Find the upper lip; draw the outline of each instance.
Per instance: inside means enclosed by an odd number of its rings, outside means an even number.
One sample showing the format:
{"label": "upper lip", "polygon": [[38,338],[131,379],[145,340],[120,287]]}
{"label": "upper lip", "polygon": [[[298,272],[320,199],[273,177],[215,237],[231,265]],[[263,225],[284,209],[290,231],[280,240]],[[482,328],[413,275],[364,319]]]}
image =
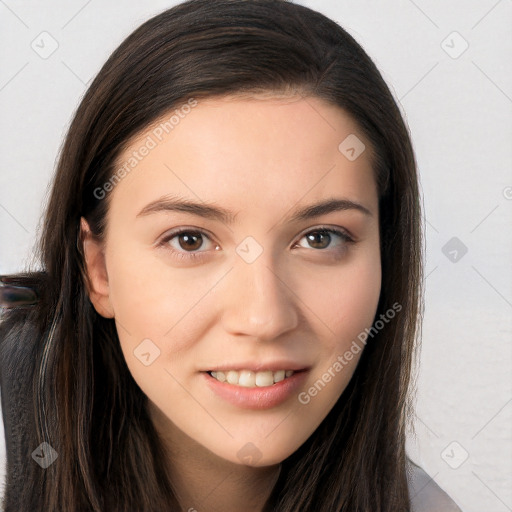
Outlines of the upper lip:
{"label": "upper lip", "polygon": [[300,371],[309,369],[310,366],[291,361],[281,360],[279,361],[272,361],[257,363],[253,362],[255,361],[235,363],[232,362],[223,364],[215,365],[203,371],[227,371],[232,370],[236,371],[245,370],[250,370],[255,372],[262,371],[272,371],[287,370]]}

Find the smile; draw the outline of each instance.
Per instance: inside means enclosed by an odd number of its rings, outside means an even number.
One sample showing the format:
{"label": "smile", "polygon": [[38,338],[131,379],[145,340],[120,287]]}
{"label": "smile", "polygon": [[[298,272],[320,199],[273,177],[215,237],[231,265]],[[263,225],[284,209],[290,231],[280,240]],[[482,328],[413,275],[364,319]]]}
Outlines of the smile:
{"label": "smile", "polygon": [[205,371],[201,372],[206,384],[215,395],[239,408],[258,410],[273,408],[287,401],[298,394],[309,374],[309,370],[303,369],[301,370],[261,370],[257,371],[249,370]]}
{"label": "smile", "polygon": [[234,370],[228,370],[226,371],[216,371],[208,372],[213,378],[220,382],[226,382],[229,384],[244,387],[264,387],[271,386],[290,377],[294,374],[294,370],[260,371],[242,370],[238,371]]}

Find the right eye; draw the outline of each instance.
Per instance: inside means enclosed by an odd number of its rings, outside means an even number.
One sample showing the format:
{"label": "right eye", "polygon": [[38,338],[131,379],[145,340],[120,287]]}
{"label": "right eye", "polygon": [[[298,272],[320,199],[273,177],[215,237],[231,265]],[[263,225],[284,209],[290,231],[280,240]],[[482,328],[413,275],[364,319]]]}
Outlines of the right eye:
{"label": "right eye", "polygon": [[206,239],[212,243],[208,235],[201,231],[188,228],[181,228],[168,234],[160,241],[158,245],[164,247],[168,247],[173,255],[173,257],[180,259],[190,259],[201,258],[206,251],[198,251],[204,244],[203,240]]}

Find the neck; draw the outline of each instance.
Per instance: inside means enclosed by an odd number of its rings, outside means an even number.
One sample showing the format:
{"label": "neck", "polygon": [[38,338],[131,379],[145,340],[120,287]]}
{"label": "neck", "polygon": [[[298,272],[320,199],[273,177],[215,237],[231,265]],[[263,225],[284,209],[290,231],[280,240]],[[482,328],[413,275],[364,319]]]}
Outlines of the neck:
{"label": "neck", "polygon": [[169,472],[173,489],[183,510],[187,512],[201,512],[207,510],[213,512],[262,512],[282,469],[280,464],[264,467],[253,467],[231,462],[216,455],[189,437],[174,425],[155,407],[150,407],[153,422],[166,447]]}

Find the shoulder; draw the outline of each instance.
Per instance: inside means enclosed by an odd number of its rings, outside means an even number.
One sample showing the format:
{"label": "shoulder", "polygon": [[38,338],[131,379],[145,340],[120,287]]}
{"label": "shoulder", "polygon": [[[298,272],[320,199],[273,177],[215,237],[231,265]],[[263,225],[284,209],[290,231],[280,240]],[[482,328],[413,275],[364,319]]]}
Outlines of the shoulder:
{"label": "shoulder", "polygon": [[6,453],[5,473],[1,484],[3,495],[0,501],[5,510],[37,510],[37,493],[32,491],[40,485],[42,474],[30,455],[39,443],[33,406],[34,402],[33,383],[37,376],[36,371],[40,353],[41,325],[39,321],[38,296],[32,288],[32,284],[40,277],[36,275],[25,278],[18,276],[0,276],[0,397]]}
{"label": "shoulder", "polygon": [[425,471],[411,461],[409,461],[408,468],[408,479],[411,502],[411,512],[463,512],[456,504],[437,484]]}

